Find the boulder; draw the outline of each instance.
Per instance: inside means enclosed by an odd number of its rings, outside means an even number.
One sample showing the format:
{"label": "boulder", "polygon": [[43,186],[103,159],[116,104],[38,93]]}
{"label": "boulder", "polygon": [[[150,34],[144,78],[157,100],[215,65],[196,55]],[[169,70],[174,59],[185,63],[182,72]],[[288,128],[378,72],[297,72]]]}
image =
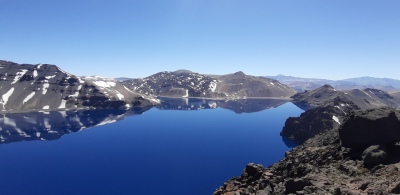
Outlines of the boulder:
{"label": "boulder", "polygon": [[363,155],[362,153],[362,158],[364,162],[364,164],[374,166],[386,162],[388,159],[387,149],[385,145],[373,145],[364,150]]}
{"label": "boulder", "polygon": [[304,187],[308,186],[312,185],[311,184],[308,180],[300,178],[301,179],[288,179],[285,183],[286,194],[287,193],[295,193],[304,189]]}
{"label": "boulder", "polygon": [[377,109],[362,111],[356,111],[349,114],[343,121],[343,123],[339,129],[339,136],[343,147],[355,149],[364,149],[372,145],[382,145],[392,144],[400,140],[400,124],[395,112],[389,109],[385,108]]}
{"label": "boulder", "polygon": [[253,181],[257,180],[261,178],[264,172],[264,167],[260,164],[248,163],[250,164],[247,164],[245,169],[243,171],[241,177],[242,179],[247,180],[248,184],[249,183]]}

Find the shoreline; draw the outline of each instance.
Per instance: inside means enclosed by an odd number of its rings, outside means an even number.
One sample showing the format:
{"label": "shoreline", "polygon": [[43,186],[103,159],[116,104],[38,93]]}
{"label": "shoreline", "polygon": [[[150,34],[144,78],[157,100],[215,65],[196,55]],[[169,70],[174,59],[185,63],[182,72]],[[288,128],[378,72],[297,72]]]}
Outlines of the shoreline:
{"label": "shoreline", "polygon": [[196,99],[213,100],[238,100],[255,99],[264,99],[269,100],[267,99],[276,100],[283,100],[292,101],[292,98],[288,97],[244,97],[246,98],[240,97],[236,98],[230,97],[219,98],[201,97],[179,97],[161,96],[156,96],[157,98],[161,97],[162,98],[181,99]]}

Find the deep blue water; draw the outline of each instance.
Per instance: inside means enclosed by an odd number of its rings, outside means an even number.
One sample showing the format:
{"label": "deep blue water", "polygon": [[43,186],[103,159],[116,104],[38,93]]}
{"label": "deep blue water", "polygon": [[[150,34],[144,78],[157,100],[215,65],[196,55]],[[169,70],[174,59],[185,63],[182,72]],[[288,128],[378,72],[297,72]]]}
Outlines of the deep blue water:
{"label": "deep blue water", "polygon": [[291,103],[285,103],[279,107],[251,113],[237,114],[233,111],[221,108],[185,111],[181,110],[161,110],[154,107],[140,115],[128,116],[117,122],[87,129],[79,132],[67,134],[56,140],[48,141],[20,141],[0,145],[0,194],[6,194],[130,194],[150,195],[210,194],[226,180],[234,176],[240,175],[246,164],[250,162],[259,163],[267,166],[280,160],[289,149],[282,140],[279,134],[288,116],[298,116],[302,111]]}

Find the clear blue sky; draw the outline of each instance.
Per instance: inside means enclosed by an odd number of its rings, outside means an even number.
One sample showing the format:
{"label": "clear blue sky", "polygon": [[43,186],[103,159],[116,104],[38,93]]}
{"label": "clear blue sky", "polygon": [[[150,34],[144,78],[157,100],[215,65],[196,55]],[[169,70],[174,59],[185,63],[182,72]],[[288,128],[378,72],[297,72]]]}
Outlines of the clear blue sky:
{"label": "clear blue sky", "polygon": [[201,73],[214,74],[225,74],[241,70],[248,74],[260,76],[281,74],[294,76],[335,79],[363,76],[385,77],[400,79],[400,0],[122,0],[0,0],[0,59],[23,63],[45,63],[56,64],[66,71],[78,75],[98,75],[110,77],[144,77],[160,71],[186,69]]}

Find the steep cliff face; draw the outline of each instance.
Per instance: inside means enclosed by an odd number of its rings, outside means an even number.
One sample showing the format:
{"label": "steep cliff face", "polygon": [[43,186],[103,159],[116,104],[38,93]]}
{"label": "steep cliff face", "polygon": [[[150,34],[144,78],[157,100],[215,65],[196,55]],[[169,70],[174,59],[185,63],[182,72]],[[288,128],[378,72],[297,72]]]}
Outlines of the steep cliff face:
{"label": "steep cliff face", "polygon": [[339,127],[340,123],[340,118],[346,116],[343,112],[335,107],[331,106],[327,106],[325,107],[318,107],[307,111],[303,113],[298,117],[289,117],[286,121],[284,126],[280,134],[282,136],[286,137],[290,140],[294,141],[299,144],[301,144],[307,140],[322,132],[332,130]]}
{"label": "steep cliff face", "polygon": [[7,61],[0,61],[0,111],[5,112],[14,112],[36,110],[45,110],[93,108],[127,108],[135,106],[149,106],[158,103],[150,97],[145,97],[129,90],[119,83],[111,79],[96,77],[78,77],[62,70],[55,65],[45,64],[32,65],[28,64],[19,64]]}

